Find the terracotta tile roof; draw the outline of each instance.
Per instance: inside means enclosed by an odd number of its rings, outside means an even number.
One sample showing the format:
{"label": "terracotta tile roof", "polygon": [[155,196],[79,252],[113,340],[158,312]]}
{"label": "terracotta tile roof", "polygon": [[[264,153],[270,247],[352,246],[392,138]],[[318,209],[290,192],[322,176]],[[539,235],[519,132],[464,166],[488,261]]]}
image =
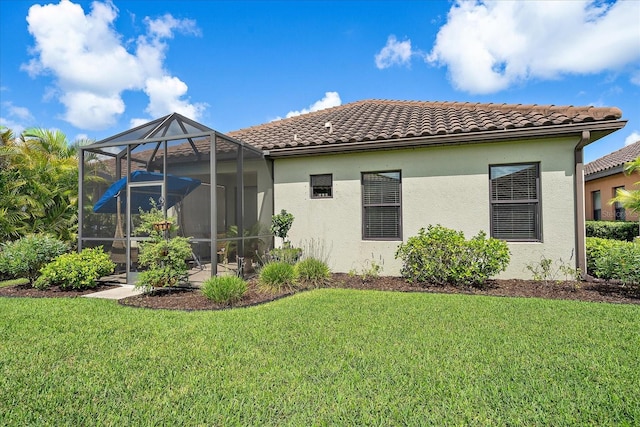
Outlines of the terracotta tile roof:
{"label": "terracotta tile roof", "polygon": [[585,169],[584,170],[585,176],[596,173],[615,168],[640,157],[640,140],[623,148],[606,155],[591,162],[585,165]]}
{"label": "terracotta tile roof", "polygon": [[334,145],[345,146],[352,143],[387,140],[399,140],[407,138],[462,134],[479,134],[491,131],[512,130],[570,125],[591,122],[618,121],[623,113],[617,108],[579,107],[567,106],[476,103],[369,100],[365,100],[231,132],[227,135],[275,153],[278,149]]}

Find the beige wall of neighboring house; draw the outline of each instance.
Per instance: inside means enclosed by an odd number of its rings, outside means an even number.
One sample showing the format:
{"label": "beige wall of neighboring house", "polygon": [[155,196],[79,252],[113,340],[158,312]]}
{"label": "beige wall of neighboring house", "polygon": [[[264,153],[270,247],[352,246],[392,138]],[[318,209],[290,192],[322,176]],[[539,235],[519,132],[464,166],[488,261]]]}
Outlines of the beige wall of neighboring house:
{"label": "beige wall of neighboring house", "polygon": [[[597,219],[607,221],[620,220],[616,216],[616,206],[608,202],[615,196],[616,188],[623,187],[627,190],[639,190],[640,186],[633,185],[640,180],[639,174],[625,175],[622,171],[618,173],[600,178],[591,180],[585,182],[585,216],[587,220],[592,220]],[[625,220],[630,221],[638,221],[638,214],[625,208]],[[595,218],[595,208],[600,207],[600,218]],[[597,205],[598,198],[594,193],[599,192],[600,206],[594,205],[594,199]]]}
{"label": "beige wall of neighboring house", "polygon": [[[360,271],[371,260],[383,263],[383,275],[400,275],[401,262],[393,257],[400,241],[362,240],[362,203],[361,172],[401,171],[401,186],[402,238],[404,242],[422,227],[438,224],[464,232],[468,239],[482,230],[490,232],[490,196],[489,165],[539,162],[540,167],[542,242],[510,242],[511,264],[500,278],[531,278],[526,265],[543,257],[575,263],[575,229],[576,217],[574,201],[574,149],[579,140],[575,137],[560,138],[380,151],[346,154],[283,158],[274,160],[274,212],[285,209],[296,216],[289,237],[295,245],[302,246],[311,239],[319,240],[330,253],[329,264],[334,272]],[[333,174],[333,197],[315,199],[310,197],[310,174]]]}

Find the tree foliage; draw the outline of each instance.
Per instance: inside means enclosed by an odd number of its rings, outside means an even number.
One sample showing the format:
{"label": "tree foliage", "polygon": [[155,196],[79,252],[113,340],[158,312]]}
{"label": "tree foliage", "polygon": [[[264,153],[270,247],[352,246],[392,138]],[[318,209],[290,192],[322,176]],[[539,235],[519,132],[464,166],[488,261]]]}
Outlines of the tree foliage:
{"label": "tree foliage", "polygon": [[77,148],[80,143],[69,144],[65,135],[61,131],[34,128],[26,130],[17,138],[10,129],[3,126],[0,130],[1,141],[0,150],[0,240],[14,240],[29,234],[46,232],[66,242],[75,241],[77,224],[78,166]]}

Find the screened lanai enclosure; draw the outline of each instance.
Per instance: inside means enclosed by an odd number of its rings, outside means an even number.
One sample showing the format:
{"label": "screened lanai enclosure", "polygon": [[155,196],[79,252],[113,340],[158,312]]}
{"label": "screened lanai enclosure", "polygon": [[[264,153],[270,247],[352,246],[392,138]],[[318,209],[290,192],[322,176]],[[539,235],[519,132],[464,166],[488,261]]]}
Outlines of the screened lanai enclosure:
{"label": "screened lanai enclosure", "polygon": [[118,271],[127,275],[127,283],[135,283],[136,275],[142,268],[138,263],[139,246],[147,237],[139,228],[140,214],[155,208],[178,226],[177,235],[190,238],[192,253],[186,261],[190,267],[190,282],[196,284],[215,274],[250,274],[274,244],[270,226],[273,209],[273,186],[272,163],[257,149],[178,114],[174,113],[80,149],[80,167],[79,248],[102,246],[118,266]]}

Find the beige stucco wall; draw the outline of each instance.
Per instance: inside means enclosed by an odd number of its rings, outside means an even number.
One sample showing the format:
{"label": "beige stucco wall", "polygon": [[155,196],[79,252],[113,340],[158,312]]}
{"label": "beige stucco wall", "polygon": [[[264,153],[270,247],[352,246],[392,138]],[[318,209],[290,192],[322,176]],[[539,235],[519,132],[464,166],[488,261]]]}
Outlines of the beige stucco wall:
{"label": "beige stucco wall", "polygon": [[[361,235],[361,172],[400,170],[402,174],[403,241],[416,234],[420,227],[437,224],[463,231],[468,238],[483,230],[489,233],[489,189],[488,172],[490,164],[540,162],[541,167],[543,243],[509,243],[512,258],[509,268],[500,278],[529,278],[530,274],[525,267],[528,263],[538,261],[543,257],[567,260],[573,255],[575,243],[574,224],[574,149],[578,139],[564,139],[523,141],[516,143],[499,143],[383,151],[363,153],[276,159],[274,166],[274,212],[286,209],[296,217],[289,235],[293,243],[301,246],[310,239],[321,240],[326,249],[331,249],[330,266],[335,273],[361,269],[370,259],[383,264],[383,275],[399,275],[401,263],[393,257],[399,241],[365,241]],[[332,173],[334,181],[333,199],[310,199],[309,174]]]}

